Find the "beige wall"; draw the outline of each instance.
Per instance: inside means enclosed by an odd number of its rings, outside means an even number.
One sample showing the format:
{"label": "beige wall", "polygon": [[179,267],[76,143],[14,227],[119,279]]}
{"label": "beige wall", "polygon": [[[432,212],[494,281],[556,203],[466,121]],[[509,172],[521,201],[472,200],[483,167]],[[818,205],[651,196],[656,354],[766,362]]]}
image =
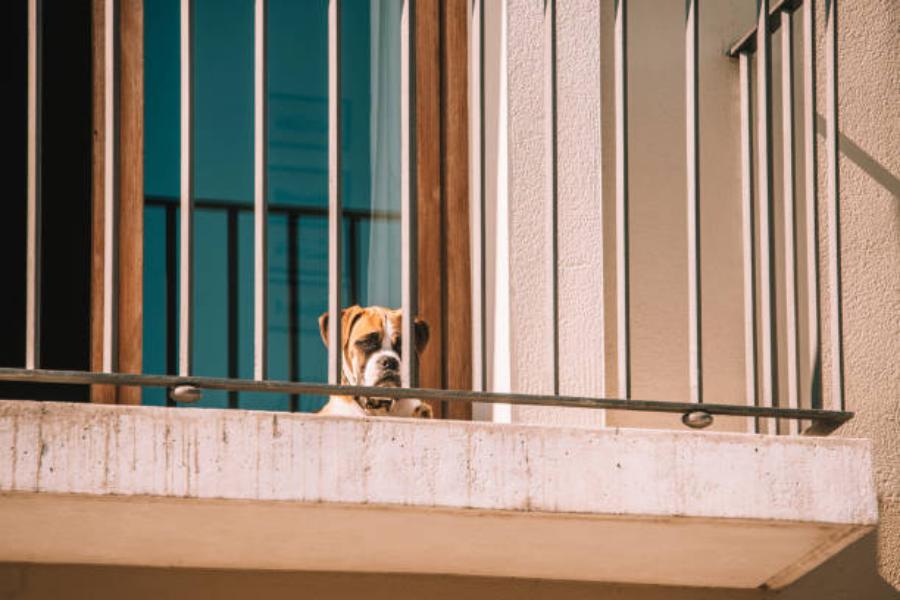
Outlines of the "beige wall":
{"label": "beige wall", "polygon": [[[866,561],[862,561],[846,576],[869,581],[880,579],[900,590],[900,4],[894,0],[843,1],[840,28],[841,59],[840,88],[841,171],[845,348],[848,408],[856,412],[856,417],[840,430],[836,435],[871,438],[874,442],[876,484],[878,488],[881,524],[877,536],[876,552]],[[870,567],[877,564],[877,573]]]}
{"label": "beige wall", "polygon": [[[857,416],[835,434],[873,439],[882,523],[878,533],[792,589],[785,597],[823,597],[821,588],[839,574],[872,591],[858,597],[890,597],[900,587],[900,4],[893,0],[860,0],[840,2],[840,116],[844,333],[847,408]],[[629,18],[633,397],[687,401],[688,390],[684,116],[683,1],[631,0]],[[560,342],[563,392],[615,391],[614,160],[612,85],[612,0],[601,1],[599,13],[576,0],[557,0],[560,44],[557,57],[558,97],[560,253]],[[549,205],[545,186],[548,106],[543,93],[546,77],[542,31],[543,1],[506,0],[500,57],[488,61],[488,77],[504,78],[494,96],[488,91],[488,128],[496,132],[493,176],[501,182],[487,194],[496,204],[494,269],[506,277],[492,279],[496,286],[507,286],[506,295],[491,289],[495,313],[510,315],[511,328],[495,331],[494,347],[511,349],[495,382],[499,388],[546,393],[552,380],[549,308],[549,238],[545,224]],[[704,382],[707,401],[744,404],[744,350],[741,257],[738,64],[724,55],[730,43],[754,23],[755,3],[737,0],[702,2],[700,23],[701,139],[701,216],[704,331]],[[818,11],[819,214],[825,397],[830,397],[828,304],[825,128],[824,0],[819,0]],[[780,89],[780,33],[773,36],[773,177],[778,300],[779,371],[784,374],[783,221]],[[797,253],[805,254],[802,124],[802,70],[797,69]],[[551,422],[597,426],[599,415],[530,408],[511,411],[515,422]],[[680,427],[675,417],[622,413],[605,415],[608,426]],[[812,381],[808,364],[801,365],[801,403],[808,403]],[[800,309],[800,356],[809,354],[805,310]],[[744,431],[747,421],[718,419],[715,428]],[[798,12],[795,25],[795,52],[800,66],[802,23]],[[798,271],[798,302],[808,305],[803,268]],[[601,183],[592,179],[596,148],[601,149]],[[596,70],[580,58],[597,54],[601,55],[598,87]],[[605,367],[585,357],[598,355],[600,346],[607,348]],[[604,296],[598,299],[598,264],[603,264]],[[601,215],[605,239],[599,244],[597,218]],[[580,29],[584,33],[573,42],[567,32]],[[567,85],[580,76],[585,85]]]}

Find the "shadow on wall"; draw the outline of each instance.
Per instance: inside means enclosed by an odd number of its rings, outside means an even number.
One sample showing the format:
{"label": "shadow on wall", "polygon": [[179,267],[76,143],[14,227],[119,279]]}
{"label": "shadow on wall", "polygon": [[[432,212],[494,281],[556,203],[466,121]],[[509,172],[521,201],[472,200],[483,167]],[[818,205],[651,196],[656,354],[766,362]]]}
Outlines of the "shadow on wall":
{"label": "shadow on wall", "polygon": [[807,600],[870,599],[874,600],[899,598],[900,591],[894,588],[883,579],[878,571],[878,531],[867,535],[824,564],[802,578],[777,596],[779,600]]}
{"label": "shadow on wall", "polygon": [[362,598],[369,600],[391,600],[428,598],[432,600],[484,599],[501,600],[524,598],[543,600],[594,600],[598,598],[618,600],[771,600],[862,598],[874,600],[896,598],[898,593],[878,576],[876,568],[876,536],[872,533],[783,592],[768,592],[761,590],[735,590],[490,578],[392,574],[251,572],[92,566],[0,564],[0,600],[89,599],[103,600],[109,598],[192,600],[262,597],[273,599],[304,597],[317,599]]}
{"label": "shadow on wall", "polygon": [[[842,154],[852,161],[880,185],[886,189],[896,200],[900,201],[900,178],[889,171],[864,150],[841,132],[839,136],[839,146]],[[817,114],[817,130],[821,136],[825,136],[826,122],[822,115]]]}

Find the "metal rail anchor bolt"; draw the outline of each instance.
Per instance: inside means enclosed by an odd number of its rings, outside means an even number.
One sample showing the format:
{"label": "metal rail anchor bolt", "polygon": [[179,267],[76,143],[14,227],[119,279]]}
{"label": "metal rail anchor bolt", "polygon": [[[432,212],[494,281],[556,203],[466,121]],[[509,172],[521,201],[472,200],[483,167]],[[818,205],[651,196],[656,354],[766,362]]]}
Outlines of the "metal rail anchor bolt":
{"label": "metal rail anchor bolt", "polygon": [[711,425],[714,420],[713,415],[706,411],[702,410],[697,410],[695,411],[686,412],[682,417],[683,424],[694,429],[702,429]]}
{"label": "metal rail anchor bolt", "polygon": [[202,397],[202,391],[200,388],[190,385],[180,385],[168,389],[168,396],[172,401],[180,403],[193,403],[199,401]]}

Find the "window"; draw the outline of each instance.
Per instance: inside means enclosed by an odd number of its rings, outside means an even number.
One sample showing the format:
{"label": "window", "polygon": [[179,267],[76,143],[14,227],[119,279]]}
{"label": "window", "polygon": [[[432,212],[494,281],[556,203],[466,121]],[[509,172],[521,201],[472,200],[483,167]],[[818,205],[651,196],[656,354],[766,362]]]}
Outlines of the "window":
{"label": "window", "polygon": [[[196,0],[194,7],[195,278],[194,371],[197,375],[252,377],[253,129],[253,3],[246,0]],[[327,309],[327,1],[269,0],[268,21],[269,322],[269,378],[326,381],[325,354],[318,328],[318,316]],[[344,223],[344,296],[350,303],[399,305],[399,1],[344,0],[342,11],[342,74]],[[145,158],[144,372],[175,373],[177,348],[177,269],[179,166],[179,0],[151,0],[145,3]],[[206,392],[200,406],[316,410],[324,399],[244,393]],[[165,390],[146,390],[142,401],[148,404],[165,404]]]}

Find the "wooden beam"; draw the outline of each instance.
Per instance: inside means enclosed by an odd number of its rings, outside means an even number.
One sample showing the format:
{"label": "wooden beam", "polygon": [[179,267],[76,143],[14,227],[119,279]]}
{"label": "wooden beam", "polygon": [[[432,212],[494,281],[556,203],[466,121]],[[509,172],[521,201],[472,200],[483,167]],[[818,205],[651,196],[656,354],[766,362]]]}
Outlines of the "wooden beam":
{"label": "wooden beam", "polygon": [[[424,388],[444,388],[443,367],[443,322],[443,241],[444,237],[441,174],[441,99],[440,0],[418,0],[416,7],[416,94],[417,159],[418,255],[419,270],[418,293],[420,316],[430,325],[429,347],[421,354],[419,366],[419,384]],[[429,401],[436,418],[442,417],[441,401]]]}
{"label": "wooden beam", "polygon": [[[472,389],[471,275],[470,258],[468,116],[468,59],[467,18],[468,0],[446,0],[442,4],[442,108],[443,191],[445,262],[445,322],[454,324],[444,330],[444,384],[447,389]],[[472,408],[471,403],[450,403],[444,414],[445,418],[471,420]]]}
{"label": "wooden beam", "polygon": [[[142,369],[143,179],[143,0],[120,0],[119,11],[119,158],[119,217],[118,324],[118,371],[139,374]],[[93,40],[92,44],[93,64],[92,230],[91,297],[91,370],[102,371],[104,235],[103,190],[105,140],[104,135],[104,25],[104,0],[92,0]],[[91,402],[138,404],[140,400],[140,388],[116,388],[109,385],[92,385]]]}
{"label": "wooden beam", "polygon": [[[119,203],[119,249],[118,366],[121,373],[138,373],[142,372],[143,290],[144,185],[143,176],[143,112],[144,108],[143,63],[143,0],[120,0],[119,15],[120,20],[119,137],[119,178],[120,186]],[[141,400],[140,388],[124,387],[119,389],[118,404],[139,404]]]}

